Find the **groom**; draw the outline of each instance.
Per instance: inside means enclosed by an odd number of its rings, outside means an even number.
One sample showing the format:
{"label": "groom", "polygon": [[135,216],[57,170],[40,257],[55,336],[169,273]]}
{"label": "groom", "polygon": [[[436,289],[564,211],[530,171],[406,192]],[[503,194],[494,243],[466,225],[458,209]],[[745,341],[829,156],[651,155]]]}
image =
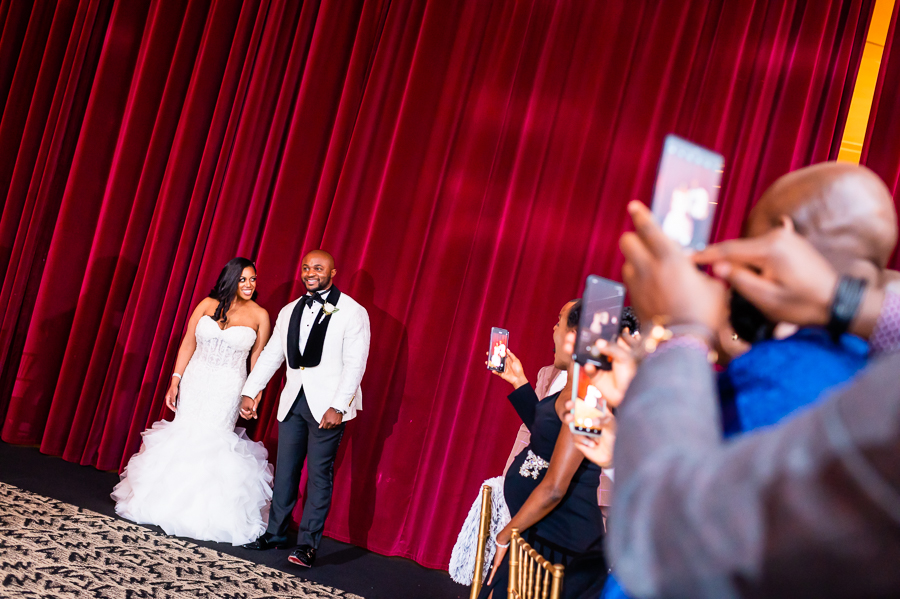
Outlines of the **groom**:
{"label": "groom", "polygon": [[284,360],[288,361],[286,380],[278,405],[279,436],[273,495],[267,530],[261,537],[243,547],[259,550],[288,547],[288,527],[292,511],[296,503],[303,460],[307,460],[307,495],[298,534],[298,546],[289,556],[289,562],[308,567],[313,565],[332,498],[334,461],[347,421],[355,418],[357,410],[362,409],[360,383],[364,373],[369,349],[370,333],[368,314],[362,306],[331,284],[336,272],[333,257],[325,251],[315,250],[306,255],[302,262],[302,278],[308,293],[284,307],[279,313],[273,333],[242,389],[241,416],[255,418],[257,405],[253,399],[265,386]]}

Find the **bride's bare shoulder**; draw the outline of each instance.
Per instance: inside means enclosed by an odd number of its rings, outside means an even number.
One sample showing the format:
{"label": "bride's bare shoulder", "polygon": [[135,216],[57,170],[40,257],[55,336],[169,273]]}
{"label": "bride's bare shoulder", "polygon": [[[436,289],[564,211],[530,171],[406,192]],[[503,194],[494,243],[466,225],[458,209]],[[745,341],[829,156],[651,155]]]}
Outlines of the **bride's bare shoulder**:
{"label": "bride's bare shoulder", "polygon": [[196,311],[202,315],[207,314],[213,314],[218,305],[218,300],[210,297],[207,297],[201,300],[197,306]]}
{"label": "bride's bare shoulder", "polygon": [[267,310],[263,308],[258,304],[254,301],[251,300],[248,304],[248,307],[251,308],[251,312],[255,318],[260,322],[268,323],[270,318]]}

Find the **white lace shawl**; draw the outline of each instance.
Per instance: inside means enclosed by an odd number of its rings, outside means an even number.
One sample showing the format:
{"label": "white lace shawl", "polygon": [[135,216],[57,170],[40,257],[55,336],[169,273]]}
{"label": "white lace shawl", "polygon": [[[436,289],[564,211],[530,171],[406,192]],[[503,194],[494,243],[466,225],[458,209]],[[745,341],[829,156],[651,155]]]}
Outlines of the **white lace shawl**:
{"label": "white lace shawl", "polygon": [[[477,549],[478,531],[481,514],[481,493],[480,490],[465,520],[451,555],[449,570],[452,579],[456,582],[470,587],[473,581]],[[492,510],[490,528],[490,538],[485,547],[485,563],[484,574],[486,574],[494,556],[496,535],[508,524],[511,518],[503,493],[504,477],[494,477],[483,482],[492,488]]]}

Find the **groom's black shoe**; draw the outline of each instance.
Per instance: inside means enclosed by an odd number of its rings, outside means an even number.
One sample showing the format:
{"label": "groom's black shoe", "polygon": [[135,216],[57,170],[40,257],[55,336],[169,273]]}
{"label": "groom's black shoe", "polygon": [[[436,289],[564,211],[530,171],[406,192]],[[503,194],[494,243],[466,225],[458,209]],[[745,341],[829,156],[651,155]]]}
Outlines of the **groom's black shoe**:
{"label": "groom's black shoe", "polygon": [[255,541],[243,545],[244,548],[254,550],[266,550],[274,548],[281,549],[285,549],[290,546],[286,538],[280,538],[270,533],[266,532]]}
{"label": "groom's black shoe", "polygon": [[307,545],[301,545],[291,552],[288,558],[289,562],[306,567],[311,567],[315,561],[316,549]]}

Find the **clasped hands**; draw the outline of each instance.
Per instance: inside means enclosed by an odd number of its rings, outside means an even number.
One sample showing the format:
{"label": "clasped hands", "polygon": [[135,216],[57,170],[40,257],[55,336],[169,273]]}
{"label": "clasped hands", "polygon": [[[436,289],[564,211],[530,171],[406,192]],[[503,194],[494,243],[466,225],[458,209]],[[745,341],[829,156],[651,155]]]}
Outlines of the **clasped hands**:
{"label": "clasped hands", "polygon": [[258,418],[257,409],[258,405],[261,399],[262,392],[260,391],[254,399],[247,396],[242,396],[241,398],[240,411],[239,412],[241,417],[248,420]]}
{"label": "clasped hands", "polygon": [[[255,419],[258,417],[257,410],[258,405],[261,399],[262,391],[254,399],[247,396],[241,396],[240,414],[243,419]],[[319,424],[319,429],[331,429],[337,427],[342,423],[343,415],[333,408],[329,408],[325,413]]]}

